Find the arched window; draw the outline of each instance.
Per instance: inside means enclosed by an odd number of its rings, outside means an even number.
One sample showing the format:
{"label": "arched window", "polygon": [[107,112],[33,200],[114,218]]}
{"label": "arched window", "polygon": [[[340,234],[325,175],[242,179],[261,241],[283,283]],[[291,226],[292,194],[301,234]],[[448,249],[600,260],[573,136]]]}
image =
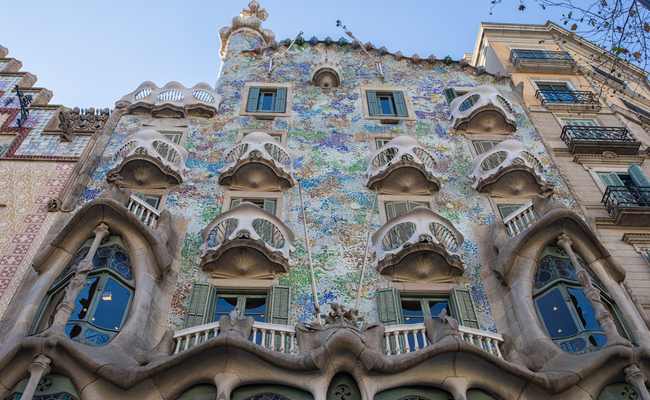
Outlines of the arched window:
{"label": "arched window", "polygon": [[[103,346],[116,336],[126,319],[133,295],[135,283],[131,267],[131,263],[124,244],[119,236],[109,236],[102,241],[93,259],[93,270],[88,274],[87,279],[91,284],[85,286],[75,301],[76,308],[66,327],[66,332],[71,339],[92,346]],[[52,325],[58,305],[64,300],[66,287],[75,274],[74,268],[84,259],[89,251],[93,240],[88,240],[68,264],[52,286],[42,304],[35,323],[32,329],[32,334],[39,334]]]}
{"label": "arched window", "polygon": [[[595,319],[595,312],[591,304],[584,294],[568,255],[562,248],[555,246],[548,246],[542,253],[538,260],[533,289],[534,302],[542,324],[553,341],[563,350],[570,353],[584,353],[596,350],[605,345],[607,338],[603,330]],[[588,267],[586,263],[578,255],[578,260],[591,277],[592,284],[600,290],[602,303],[612,316],[620,334],[624,337],[631,337],[624,327],[612,298],[605,289],[603,285]]]}
{"label": "arched window", "polygon": [[[78,400],[80,397],[75,387],[68,377],[54,374],[49,374],[41,378],[41,379],[37,385],[34,394],[33,400]],[[24,379],[16,385],[9,396],[4,399],[8,400],[16,400],[21,399],[29,379]]]}
{"label": "arched window", "polygon": [[387,390],[379,393],[375,395],[374,400],[449,400],[453,400],[453,396],[449,393],[441,389],[437,388],[421,386],[409,386],[407,387],[400,387]]}
{"label": "arched window", "polygon": [[231,399],[234,400],[313,400],[313,397],[311,393],[296,388],[280,385],[249,385],[237,388],[232,392]]}

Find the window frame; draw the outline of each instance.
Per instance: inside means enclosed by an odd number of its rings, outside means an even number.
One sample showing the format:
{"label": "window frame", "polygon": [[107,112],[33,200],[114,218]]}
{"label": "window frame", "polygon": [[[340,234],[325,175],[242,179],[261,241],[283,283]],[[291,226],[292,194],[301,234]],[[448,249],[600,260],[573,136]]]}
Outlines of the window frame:
{"label": "window frame", "polygon": [[[237,303],[235,307],[239,307],[240,313],[238,319],[243,319],[250,315],[246,315],[245,303],[247,299],[257,299],[264,298],[264,312],[262,315],[265,320],[260,322],[268,323],[267,318],[268,312],[267,307],[269,306],[268,301],[268,296],[267,292],[254,290],[242,290],[238,291],[224,290],[218,290],[216,297],[215,306],[212,313],[214,322],[218,322],[217,315],[229,315],[229,313],[217,314],[217,309],[219,305],[219,298],[237,298]],[[243,303],[244,307],[240,307]],[[253,315],[259,315],[258,313]]]}
{"label": "window frame", "polygon": [[[270,83],[250,82],[246,82],[244,87],[240,110],[240,116],[253,116],[258,119],[273,119],[277,117],[291,117],[293,83]],[[285,106],[284,112],[264,111],[259,111],[259,105],[258,107],[258,111],[247,111],[251,88],[260,88],[261,92],[275,90],[283,88],[286,89]]]}
{"label": "window frame", "polygon": [[378,208],[379,208],[380,223],[383,225],[390,221],[387,216],[386,208],[386,204],[388,203],[404,201],[410,201],[422,203],[428,203],[431,210],[435,212],[438,210],[437,205],[433,197],[429,195],[420,196],[406,195],[377,195]]}
{"label": "window frame", "polygon": [[225,212],[232,209],[231,206],[232,200],[237,199],[248,199],[271,200],[275,201],[275,211],[274,215],[280,219],[282,219],[283,211],[283,192],[261,192],[245,191],[227,190],[224,194],[221,213]]}
{"label": "window frame", "polygon": [[[415,116],[409,94],[406,87],[378,86],[361,86],[360,89],[362,105],[365,120],[378,120],[382,123],[387,124],[395,124],[401,121],[410,121],[415,120]],[[390,115],[371,115],[368,101],[367,92],[375,92],[378,94],[391,94],[397,92],[401,92],[404,99],[404,104],[406,108],[406,116]]]}
{"label": "window frame", "polygon": [[271,136],[275,138],[280,138],[279,143],[286,147],[287,145],[287,130],[281,130],[259,129],[239,129],[236,138],[236,142],[239,143],[244,137],[250,133],[257,132],[261,132],[266,133]]}

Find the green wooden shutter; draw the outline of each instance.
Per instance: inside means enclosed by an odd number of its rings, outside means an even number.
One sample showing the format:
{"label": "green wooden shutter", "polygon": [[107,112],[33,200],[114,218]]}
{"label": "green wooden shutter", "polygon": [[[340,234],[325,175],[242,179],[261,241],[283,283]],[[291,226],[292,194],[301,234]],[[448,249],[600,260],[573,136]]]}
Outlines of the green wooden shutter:
{"label": "green wooden shutter", "polygon": [[566,125],[573,126],[594,127],[596,126],[595,122],[592,120],[579,120],[567,119],[563,119],[564,124]]}
{"label": "green wooden shutter", "polygon": [[184,328],[188,328],[213,322],[214,314],[217,298],[217,290],[212,284],[204,282],[196,282],[193,286],[187,311],[185,321]]}
{"label": "green wooden shutter", "polygon": [[499,141],[481,140],[477,141],[474,141],[473,144],[478,156],[479,155],[482,154],[491,149],[500,143]]}
{"label": "green wooden shutter", "polygon": [[283,325],[289,325],[290,309],[290,286],[275,285],[270,287],[267,293],[267,299],[266,322]]}
{"label": "green wooden shutter", "polygon": [[650,182],[645,176],[641,170],[636,163],[632,163],[628,169],[628,171],[632,180],[637,187],[650,187]]}
{"label": "green wooden shutter", "polygon": [[522,206],[523,205],[502,205],[498,206],[498,208],[501,218],[505,218],[519,210]]}
{"label": "green wooden shutter", "polygon": [[446,88],[445,90],[444,88],[444,93],[447,103],[450,104],[454,99],[458,97],[456,92],[455,89],[456,88]]}
{"label": "green wooden shutter", "polygon": [[394,288],[388,288],[386,289],[381,289],[377,290],[377,303],[379,319],[381,323],[387,326],[390,325],[396,325],[403,324],[403,317],[399,292]]}
{"label": "green wooden shutter", "polygon": [[278,113],[284,113],[286,109],[286,99],[287,89],[285,88],[278,88],[276,93],[276,97],[275,112]]}
{"label": "green wooden shutter", "polygon": [[608,172],[610,173],[598,173],[599,176],[601,180],[605,185],[606,186],[624,186],[624,184],[620,178],[619,177],[617,173],[613,172]]}
{"label": "green wooden shutter", "polygon": [[242,199],[233,199],[231,200],[230,209],[231,209],[237,206],[242,203]]}
{"label": "green wooden shutter", "polygon": [[461,325],[472,328],[479,329],[478,320],[470,290],[458,288],[452,288],[450,295],[450,301],[451,315],[458,320]]}
{"label": "green wooden shutter", "polygon": [[381,115],[378,102],[377,100],[377,96],[375,91],[366,91],[367,100],[368,106],[368,110],[370,115],[373,116]]}
{"label": "green wooden shutter", "polygon": [[276,203],[275,200],[266,200],[265,198],[264,202],[263,209],[270,214],[275,215],[275,207]]}
{"label": "green wooden shutter", "polygon": [[405,102],[404,98],[403,93],[399,91],[392,92],[392,93],[395,105],[396,111],[397,116],[402,117],[408,117],[408,111]]}
{"label": "green wooden shutter", "polygon": [[257,112],[258,110],[258,104],[260,89],[259,87],[250,87],[249,91],[247,107],[246,106],[246,111],[249,112]]}

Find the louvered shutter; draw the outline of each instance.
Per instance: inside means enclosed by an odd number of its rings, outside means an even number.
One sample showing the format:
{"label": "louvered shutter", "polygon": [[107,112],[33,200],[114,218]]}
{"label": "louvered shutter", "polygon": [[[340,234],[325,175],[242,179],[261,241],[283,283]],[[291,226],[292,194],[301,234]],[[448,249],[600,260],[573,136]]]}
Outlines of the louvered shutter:
{"label": "louvered shutter", "polygon": [[285,88],[278,88],[276,92],[276,97],[275,112],[278,113],[284,113],[286,109],[286,99],[287,89]]}
{"label": "louvered shutter", "polygon": [[270,287],[267,293],[267,299],[266,322],[276,324],[285,325],[289,325],[290,309],[290,286],[275,285]]}
{"label": "louvered shutter", "polygon": [[231,200],[230,209],[231,209],[237,206],[242,203],[242,199],[233,199]]}
{"label": "louvered shutter", "polygon": [[645,176],[640,168],[636,163],[632,163],[628,169],[631,178],[635,185],[639,187],[650,187],[650,182]]}
{"label": "louvered shutter", "polygon": [[623,182],[620,178],[617,173],[613,172],[608,173],[598,173],[601,180],[607,187],[613,186],[615,187],[619,187],[618,191],[611,192],[611,196],[617,201],[619,205],[628,206],[635,206],[636,204],[632,195],[627,191]]}
{"label": "louvered shutter", "polygon": [[461,325],[472,328],[479,329],[478,321],[474,303],[469,289],[455,288],[451,290],[450,297],[450,301],[451,315],[458,320]]}
{"label": "louvered shutter", "polygon": [[264,202],[263,209],[270,214],[275,215],[275,204],[276,204],[275,200],[266,200],[265,198]]}
{"label": "louvered shutter", "polygon": [[196,282],[193,286],[187,311],[184,326],[184,328],[188,328],[213,322],[214,314],[217,298],[217,290],[212,284],[204,282]]}
{"label": "louvered shutter", "polygon": [[250,87],[249,91],[247,107],[246,106],[246,111],[249,112],[257,112],[258,110],[258,105],[260,89],[259,87]]}
{"label": "louvered shutter", "polygon": [[618,174],[614,172],[609,172],[611,173],[598,173],[599,176],[601,180],[605,185],[606,186],[624,186],[624,184],[620,178],[619,178]]}
{"label": "louvered shutter", "polygon": [[369,114],[372,116],[377,116],[381,114],[379,107],[378,101],[377,100],[377,96],[375,91],[366,91],[366,92],[368,107]]}
{"label": "louvered shutter", "polygon": [[379,318],[380,322],[386,326],[393,325],[403,324],[403,317],[399,292],[394,288],[388,288],[386,289],[379,289],[377,292],[377,303]]}
{"label": "louvered shutter", "polygon": [[408,111],[405,102],[403,93],[399,91],[394,91],[396,92],[392,92],[393,98],[395,104],[396,112],[397,116],[402,117],[407,117],[408,115]]}
{"label": "louvered shutter", "polygon": [[456,92],[454,88],[446,88],[445,90],[444,88],[444,93],[447,103],[450,104],[454,99],[458,97]]}
{"label": "louvered shutter", "polygon": [[522,205],[500,205],[502,206],[498,206],[499,211],[501,216],[501,218],[505,218],[514,213],[522,207]]}

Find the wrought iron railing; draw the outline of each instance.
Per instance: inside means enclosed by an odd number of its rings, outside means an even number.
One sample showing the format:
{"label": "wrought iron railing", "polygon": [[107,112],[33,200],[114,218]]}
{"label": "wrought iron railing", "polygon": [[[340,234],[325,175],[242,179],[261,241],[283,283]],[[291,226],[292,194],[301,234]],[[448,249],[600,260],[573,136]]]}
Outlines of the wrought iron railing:
{"label": "wrought iron railing", "polygon": [[604,194],[601,202],[605,205],[607,211],[610,217],[614,217],[620,207],[650,207],[650,187],[620,186],[608,186]]}
{"label": "wrought iron railing", "polygon": [[636,141],[636,140],[626,127],[609,127],[587,126],[583,126],[565,125],[561,134],[561,139],[565,142],[567,146],[570,146],[572,141],[607,141],[630,142]]}
{"label": "wrought iron railing", "polygon": [[574,60],[568,52],[560,51],[537,50],[533,50],[513,49],[511,51],[509,60],[514,66],[520,60],[534,60],[547,61],[570,62],[574,62]]}
{"label": "wrought iron railing", "polygon": [[593,92],[587,91],[557,90],[536,90],[536,98],[540,99],[543,105],[547,103],[561,103],[584,104],[591,104],[596,105],[600,104],[597,97]]}

